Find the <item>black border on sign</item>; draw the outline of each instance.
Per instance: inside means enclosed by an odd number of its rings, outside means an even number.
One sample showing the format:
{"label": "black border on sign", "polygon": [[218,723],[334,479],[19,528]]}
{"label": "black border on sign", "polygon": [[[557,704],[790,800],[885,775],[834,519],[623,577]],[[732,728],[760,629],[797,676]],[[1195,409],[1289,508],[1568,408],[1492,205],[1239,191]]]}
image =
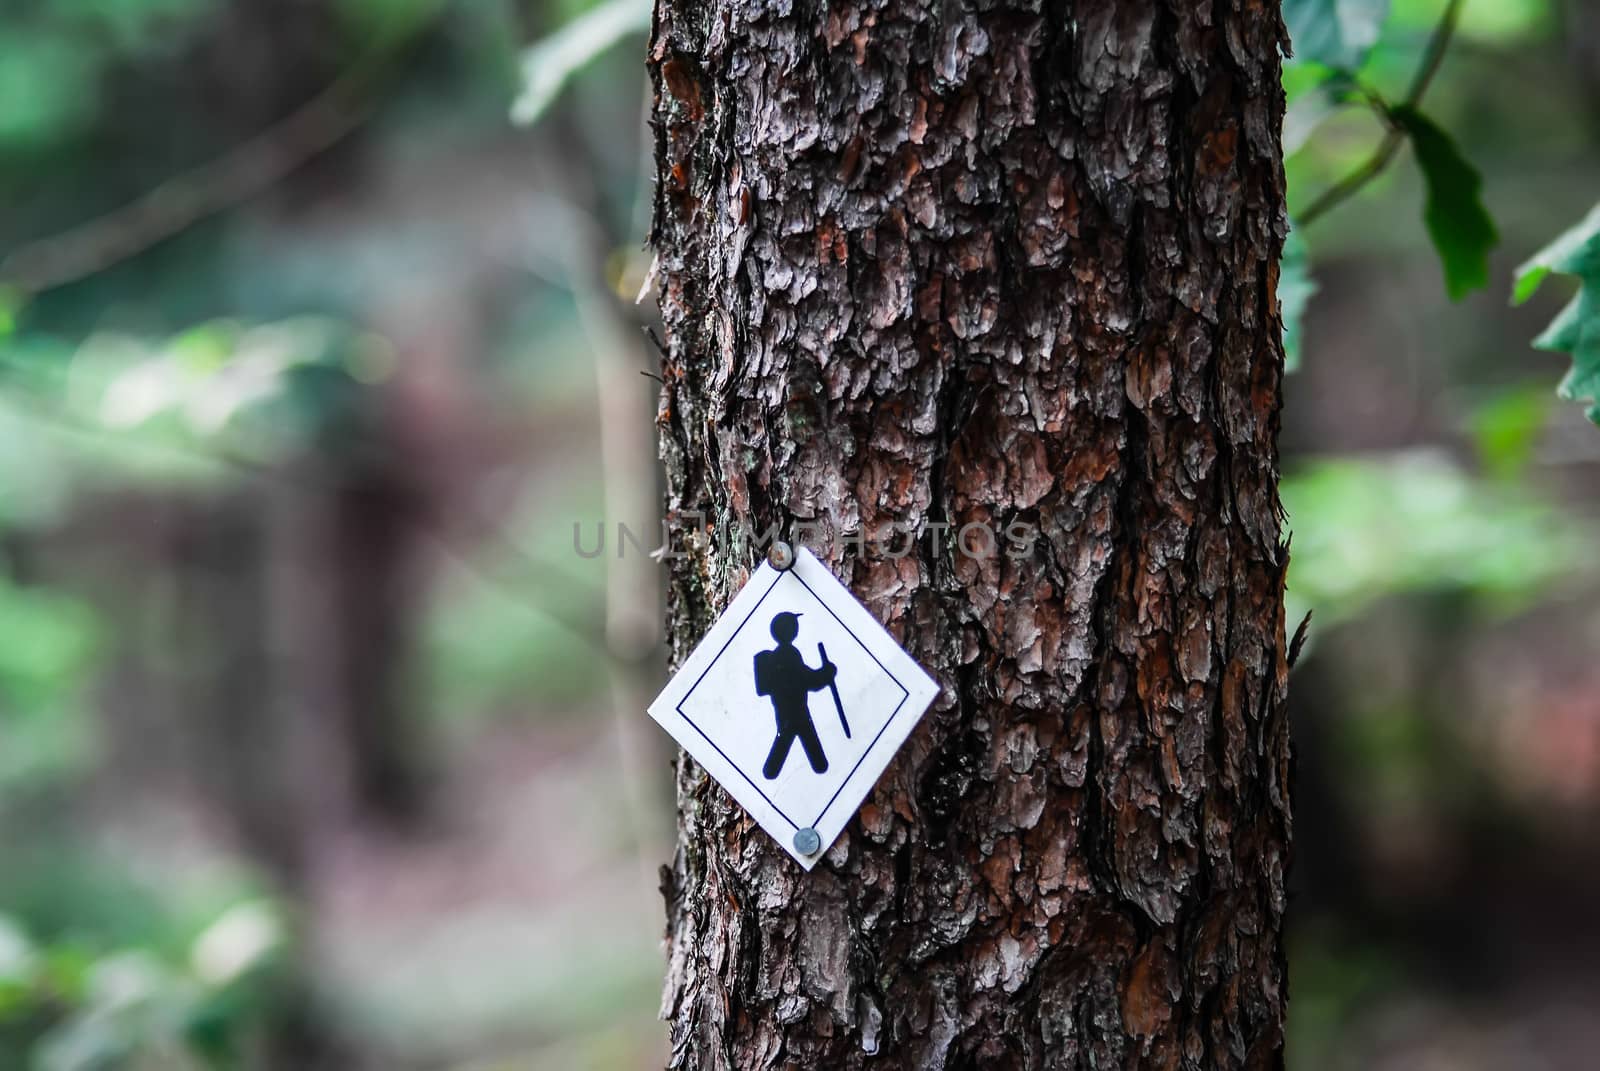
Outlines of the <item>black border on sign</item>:
{"label": "black border on sign", "polygon": [[810,826],[815,829],[878,743],[910,697],[909,691],[828,604],[794,569],[780,572],[732,632],[727,640],[675,706],[676,711],[761,797],[776,813],[797,830],[802,828],[773,802],[739,765],[726,754],[716,742],[689,717],[683,708],[688,699],[749,622],[764,601],[785,575],[792,575],[801,585],[840,625],[843,629],[902,692],[902,697],[876,734]]}

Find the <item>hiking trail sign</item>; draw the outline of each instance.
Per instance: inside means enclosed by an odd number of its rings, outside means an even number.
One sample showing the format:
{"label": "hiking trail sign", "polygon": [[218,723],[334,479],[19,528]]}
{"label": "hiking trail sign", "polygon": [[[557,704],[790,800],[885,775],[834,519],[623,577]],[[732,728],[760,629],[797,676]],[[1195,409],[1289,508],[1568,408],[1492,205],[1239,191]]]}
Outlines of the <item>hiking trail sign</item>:
{"label": "hiking trail sign", "polygon": [[648,713],[808,871],[814,866],[849,821],[939,691],[939,687],[813,554],[779,544],[736,596],[651,705]]}

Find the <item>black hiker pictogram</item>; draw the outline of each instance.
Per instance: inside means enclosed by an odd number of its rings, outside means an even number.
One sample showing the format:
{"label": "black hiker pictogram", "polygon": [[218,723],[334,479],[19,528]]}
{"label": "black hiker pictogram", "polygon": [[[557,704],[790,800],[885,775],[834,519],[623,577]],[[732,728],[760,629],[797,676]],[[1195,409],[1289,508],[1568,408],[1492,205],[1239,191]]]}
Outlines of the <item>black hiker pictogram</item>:
{"label": "black hiker pictogram", "polygon": [[838,671],[819,644],[822,663],[817,669],[808,666],[794,643],[799,627],[797,613],[781,612],[773,617],[770,628],[778,647],[760,652],[753,657],[756,692],[771,699],[776,717],[776,738],[763,768],[763,775],[767,780],[775,779],[781,771],[793,743],[798,737],[814,772],[821,773],[828,769],[828,762],[809,711],[809,693],[826,688],[831,690],[843,722],[844,714],[834,683]]}

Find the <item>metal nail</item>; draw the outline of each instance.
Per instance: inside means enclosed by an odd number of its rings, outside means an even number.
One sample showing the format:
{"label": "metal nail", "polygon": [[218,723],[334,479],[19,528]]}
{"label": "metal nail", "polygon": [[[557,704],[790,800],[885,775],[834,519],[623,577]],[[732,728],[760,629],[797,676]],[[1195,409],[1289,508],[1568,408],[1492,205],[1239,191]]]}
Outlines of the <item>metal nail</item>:
{"label": "metal nail", "polygon": [[794,564],[795,556],[793,551],[789,544],[781,541],[775,541],[769,549],[768,554],[768,561],[776,570],[783,571],[789,569]]}

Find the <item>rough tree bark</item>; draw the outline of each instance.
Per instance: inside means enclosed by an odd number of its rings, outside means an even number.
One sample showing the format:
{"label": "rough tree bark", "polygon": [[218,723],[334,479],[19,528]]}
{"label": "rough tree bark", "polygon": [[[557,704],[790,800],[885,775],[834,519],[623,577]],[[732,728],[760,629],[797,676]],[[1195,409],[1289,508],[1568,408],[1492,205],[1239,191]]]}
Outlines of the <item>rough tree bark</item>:
{"label": "rough tree bark", "polygon": [[[674,1065],[692,1068],[1269,1067],[1281,1064],[1286,975],[1281,937],[1290,829],[1277,435],[1282,364],[1275,282],[1285,223],[1280,141],[1282,24],[1276,3],[1019,0],[658,0],[650,51],[658,175],[655,229],[667,339],[660,421],[671,517],[714,527],[816,524],[820,554],[945,687],[942,696],[823,864],[808,876],[685,757],[679,767],[680,840],[664,872],[671,968],[664,1001]],[[670,633],[679,660],[747,577],[757,552],[747,543],[698,538],[672,570]],[[1033,523],[1042,535],[1025,559],[971,560],[930,525]],[[845,540],[921,531],[914,554],[898,560]]]}

